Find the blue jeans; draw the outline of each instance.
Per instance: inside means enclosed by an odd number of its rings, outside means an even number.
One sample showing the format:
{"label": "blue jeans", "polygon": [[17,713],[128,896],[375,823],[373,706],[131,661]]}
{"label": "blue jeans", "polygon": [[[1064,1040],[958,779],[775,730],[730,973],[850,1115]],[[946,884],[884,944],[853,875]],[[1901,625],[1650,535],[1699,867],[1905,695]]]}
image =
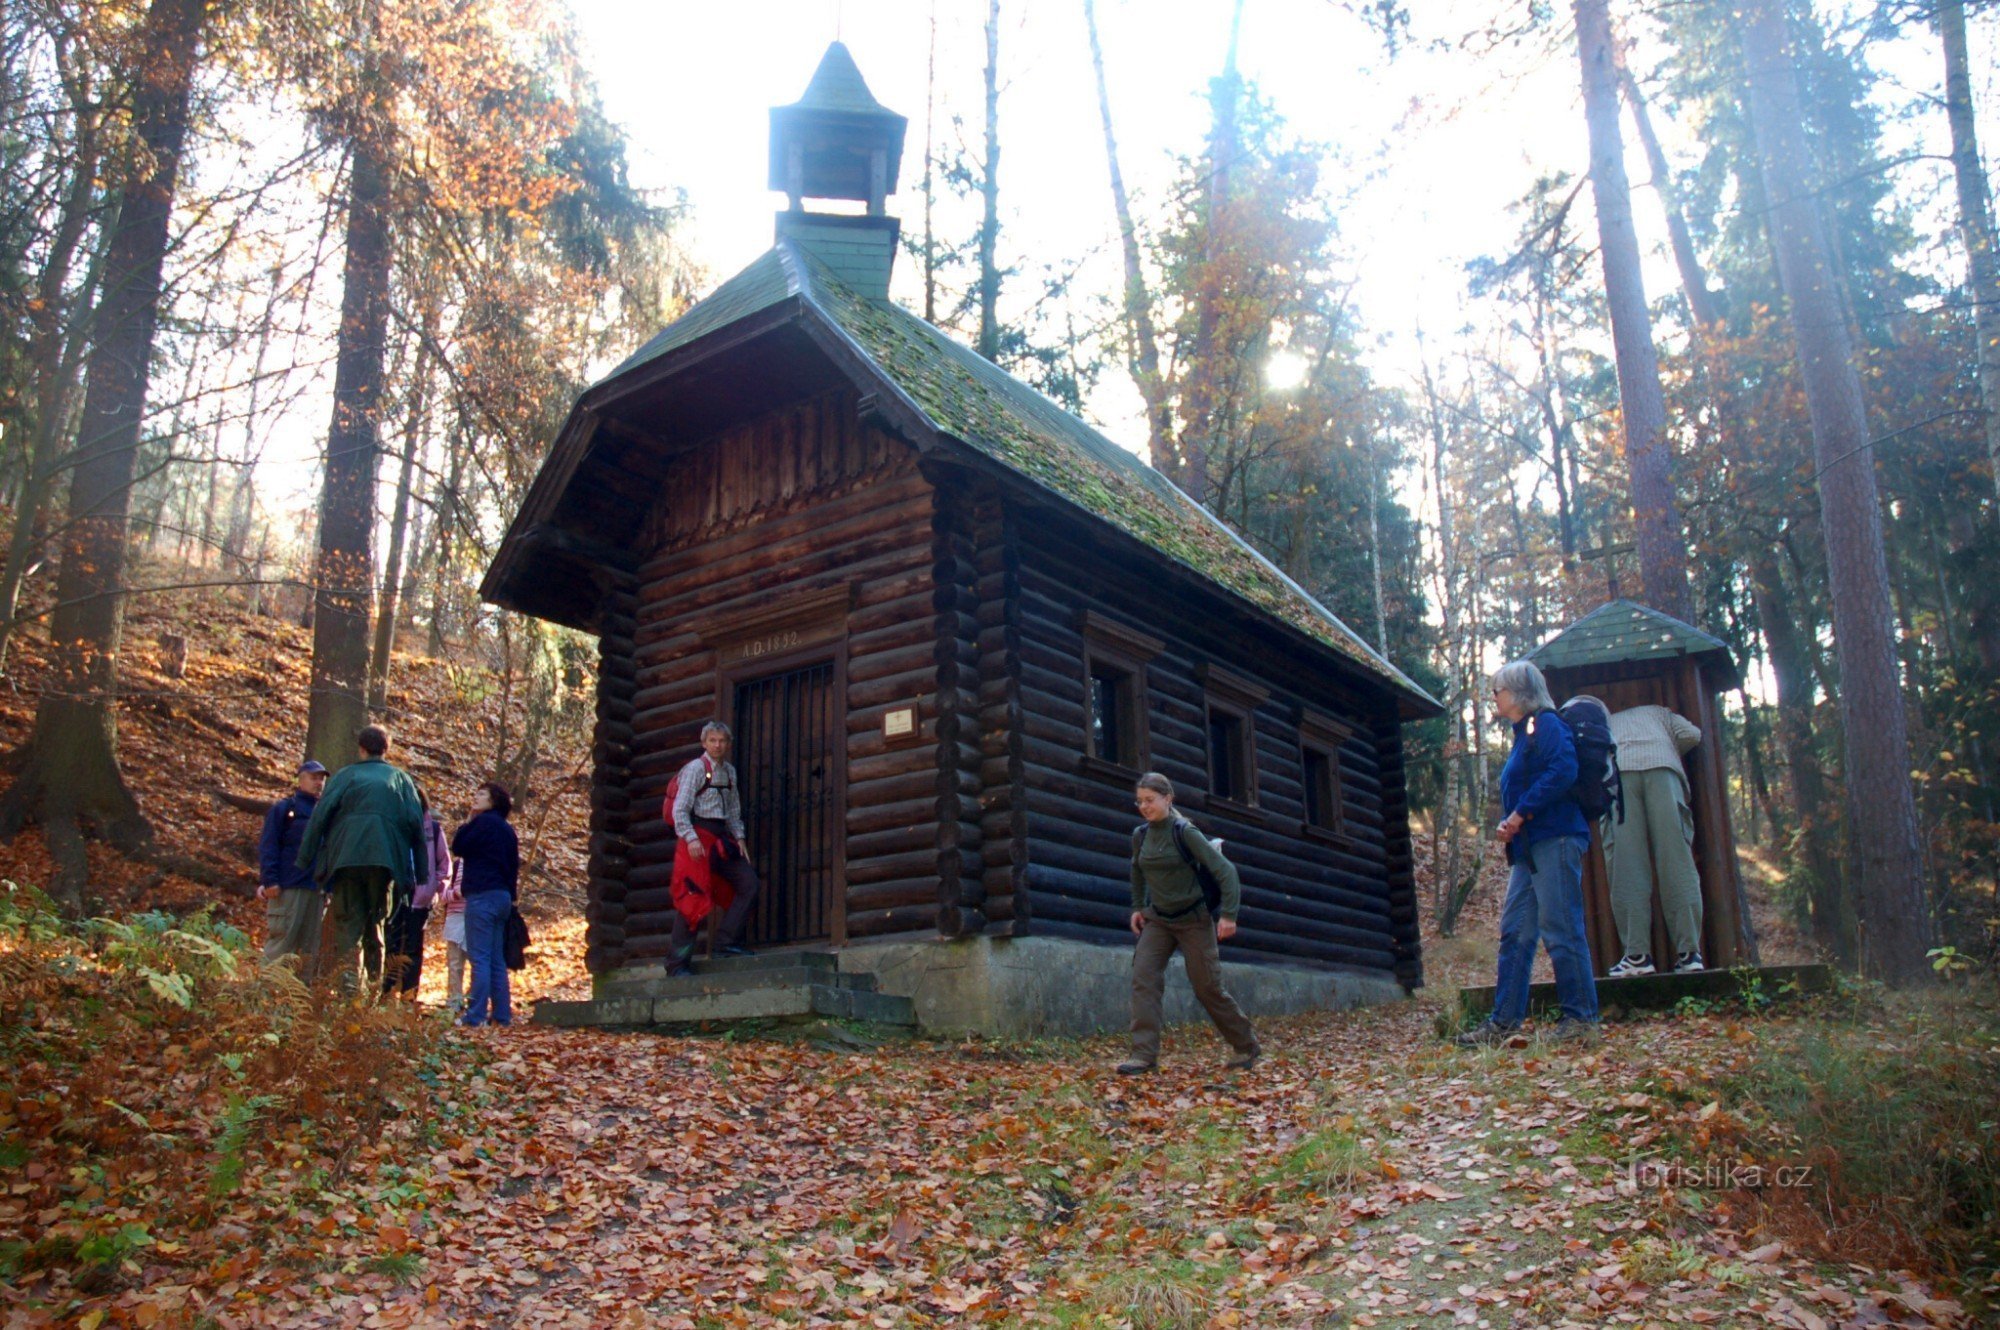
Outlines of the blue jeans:
{"label": "blue jeans", "polygon": [[1565,1017],[1592,1023],[1598,1019],[1598,1007],[1587,939],[1581,886],[1583,847],[1573,838],[1561,835],[1524,847],[1512,870],[1501,921],[1497,985],[1492,1020],[1500,1026],[1516,1026],[1526,1015],[1537,938],[1546,946],[1553,964],[1559,1005]]}
{"label": "blue jeans", "polygon": [[514,907],[508,891],[492,890],[469,895],[465,902],[466,951],[471,962],[472,976],[468,1005],[462,1021],[465,1026],[480,1026],[489,1020],[503,1026],[511,1024],[510,976],[504,962],[505,927]]}

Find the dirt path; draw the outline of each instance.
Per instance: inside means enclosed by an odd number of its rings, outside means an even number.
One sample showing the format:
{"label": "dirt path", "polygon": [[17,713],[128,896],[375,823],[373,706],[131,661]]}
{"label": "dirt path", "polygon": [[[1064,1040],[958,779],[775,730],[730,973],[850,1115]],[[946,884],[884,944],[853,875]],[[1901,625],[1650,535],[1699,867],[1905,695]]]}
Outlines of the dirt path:
{"label": "dirt path", "polygon": [[[1607,1323],[1815,1326],[1952,1322],[1954,1311],[1908,1279],[1856,1269],[1826,1269],[1734,1228],[1726,1197],[1632,1185],[1630,1165],[1680,1119],[1702,1113],[1700,1078],[1674,1074],[1746,1037],[1725,1021],[1663,1021],[1621,1028],[1596,1049],[1457,1053],[1434,1040],[1429,1007],[1272,1022],[1266,1063],[1244,1078],[1219,1075],[1220,1044],[1203,1032],[1174,1038],[1163,1073],[1135,1081],[1112,1076],[1110,1042],[1009,1047],[917,1044],[858,1051],[799,1042],[698,1040],[519,1028],[466,1040],[492,1057],[482,1074],[440,1096],[427,1197],[398,1213],[348,1214],[328,1236],[331,1268],[314,1278],[248,1282],[236,1306],[257,1318],[353,1324],[666,1325],[1530,1325]],[[414,1254],[374,1274],[339,1256],[383,1249]]]}

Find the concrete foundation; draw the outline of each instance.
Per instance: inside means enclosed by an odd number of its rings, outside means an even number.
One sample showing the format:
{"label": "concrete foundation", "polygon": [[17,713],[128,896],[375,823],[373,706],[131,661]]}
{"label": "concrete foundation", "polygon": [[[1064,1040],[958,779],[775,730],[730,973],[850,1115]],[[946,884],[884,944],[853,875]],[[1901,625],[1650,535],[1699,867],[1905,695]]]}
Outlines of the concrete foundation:
{"label": "concrete foundation", "polygon": [[[975,1032],[1013,1037],[1088,1035],[1129,1029],[1131,1001],[1131,950],[1063,939],[981,937],[965,940],[852,945],[838,954],[841,971],[873,974],[880,992],[910,998],[921,1030],[939,1033]],[[1278,967],[1224,962],[1225,983],[1242,1008],[1253,1017],[1343,1009],[1401,999],[1405,993],[1391,975],[1379,972]],[[1166,1020],[1171,1024],[1207,1020],[1186,979],[1181,957],[1171,961],[1166,990]]]}

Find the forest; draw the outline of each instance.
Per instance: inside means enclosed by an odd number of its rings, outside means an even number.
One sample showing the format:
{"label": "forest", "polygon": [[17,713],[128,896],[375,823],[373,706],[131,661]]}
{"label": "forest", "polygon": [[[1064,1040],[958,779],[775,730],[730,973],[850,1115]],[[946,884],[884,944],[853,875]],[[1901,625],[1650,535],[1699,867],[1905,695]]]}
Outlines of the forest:
{"label": "forest", "polygon": [[[1386,62],[1438,44],[1499,59],[1527,50],[1582,89],[1571,151],[1532,179],[1458,274],[1460,323],[1417,331],[1416,373],[1381,364],[1341,234],[1354,163],[1276,106],[1238,65],[1239,0],[1206,91],[1207,135],[1179,148],[1171,190],[1133,200],[1118,129],[1146,109],[1113,105],[1096,4],[1059,27],[1088,50],[1108,194],[1095,203],[1123,280],[1090,286],[1075,263],[1004,252],[1002,221],[1036,206],[1004,189],[1006,65],[1029,20],[996,0],[955,17],[984,41],[978,69],[940,70],[933,6],[924,136],[897,282],[912,306],[1078,413],[1122,413],[1148,458],[1449,704],[1416,740],[1415,798],[1439,845],[1428,910],[1446,934],[1478,882],[1500,750],[1481,692],[1485,675],[1612,594],[1633,594],[1728,641],[1751,682],[1727,709],[1738,836],[1773,860],[1777,894],[1827,957],[1908,979],[1936,958],[1996,955],[1990,756],[2000,635],[1992,567],[2000,337],[1991,194],[1979,147],[1982,5],[1896,1],[1865,5],[1469,6],[1449,32],[1392,4],[1355,6],[1355,22]],[[144,5],[31,0],[5,11],[5,321],[0,430],[0,666],[33,634],[53,647],[30,742],[12,753],[0,831],[42,825],[58,867],[54,894],[81,909],[86,839],[138,848],[152,833],[116,748],[121,624],[130,605],[226,602],[311,625],[308,751],[328,758],[385,699],[397,646],[494,666],[528,710],[492,763],[525,783],[568,716],[588,643],[477,602],[477,578],[576,392],[705,289],[685,192],[634,186],[627,130],[605,112],[572,14],[545,0],[469,4],[176,0]],[[1872,68],[1875,51],[1916,46],[1934,62],[1920,87]]]}
{"label": "forest", "polygon": [[[23,1325],[451,1324],[1200,1326],[1490,1324],[1971,1325],[2000,1305],[1991,1109],[2000,1053],[1990,982],[2000,966],[2000,244],[1980,139],[2000,132],[2000,3],[1983,0],[897,0],[695,7],[588,0],[0,0],[0,989],[0,1322]],[[915,1040],[842,1023],[635,1035],[532,1025],[459,1032],[435,1004],[337,1002],[256,956],[252,823],[308,757],[338,768],[370,722],[456,807],[476,779],[514,789],[536,943],[523,999],[581,994],[596,639],[481,601],[481,581],[578,396],[765,246],[764,122],[838,37],[908,122],[893,299],[1141,455],[1444,705],[1404,732],[1428,988],[1407,1003],[1273,1020],[1261,1071],[1217,1081],[1206,1030],[1171,1032],[1170,1068],[1136,1083],[1089,1041]],[[1458,984],[1488,982],[1505,852],[1493,834],[1509,740],[1491,676],[1597,606],[1627,596],[1725,641],[1744,679],[1721,703],[1727,805],[1769,954],[1833,967],[1818,999],[1742,971],[1736,996],[1611,1017],[1602,1044],[1457,1050]],[[1777,1187],[1701,1172],[1718,1162],[1788,1168]]]}

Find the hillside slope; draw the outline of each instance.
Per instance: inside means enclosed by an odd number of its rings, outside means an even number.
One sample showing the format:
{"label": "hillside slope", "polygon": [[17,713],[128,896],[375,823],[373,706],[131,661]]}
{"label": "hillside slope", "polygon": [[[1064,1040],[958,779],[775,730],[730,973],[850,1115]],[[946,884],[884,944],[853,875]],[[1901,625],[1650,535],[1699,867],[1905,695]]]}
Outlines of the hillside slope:
{"label": "hillside slope", "polygon": [[[122,654],[118,734],[123,770],[162,847],[199,864],[201,881],[126,858],[102,844],[90,846],[91,884],[104,911],[116,914],[155,908],[181,912],[206,903],[254,937],[262,937],[262,908],[252,899],[259,818],[217,796],[273,800],[291,788],[305,738],[312,634],[292,622],[213,603],[136,605],[128,616]],[[503,714],[501,674],[485,662],[397,654],[383,721],[395,738],[391,758],[409,770],[450,828],[466,817],[471,792],[520,735],[525,711],[517,695]],[[535,936],[534,960],[517,982],[529,998],[582,982],[584,874],[588,834],[588,735],[552,735],[528,789],[517,791],[515,820],[527,865],[521,901]],[[0,744],[10,749],[28,737],[46,669],[47,637],[31,632],[17,641],[0,684]],[[51,864],[37,828],[0,847],[0,877],[36,884],[48,882]],[[425,970],[425,997],[443,995],[442,947],[434,924]],[[180,678],[169,674],[170,638],[186,637],[186,666]]]}

